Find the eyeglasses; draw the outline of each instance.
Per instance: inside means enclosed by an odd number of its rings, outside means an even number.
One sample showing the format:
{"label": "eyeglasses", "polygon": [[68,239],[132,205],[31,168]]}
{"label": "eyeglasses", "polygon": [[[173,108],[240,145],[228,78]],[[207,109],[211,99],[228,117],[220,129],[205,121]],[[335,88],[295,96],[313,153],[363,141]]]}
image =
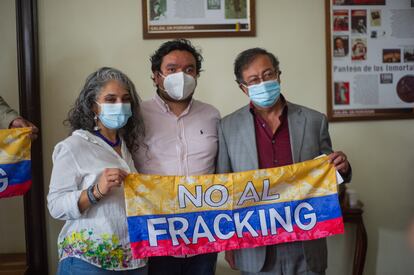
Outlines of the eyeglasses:
{"label": "eyeglasses", "polygon": [[281,72],[282,71],[267,70],[269,71],[264,72],[261,77],[257,76],[253,76],[247,81],[240,83],[247,86],[256,85],[261,83],[262,82],[276,79],[280,76]]}

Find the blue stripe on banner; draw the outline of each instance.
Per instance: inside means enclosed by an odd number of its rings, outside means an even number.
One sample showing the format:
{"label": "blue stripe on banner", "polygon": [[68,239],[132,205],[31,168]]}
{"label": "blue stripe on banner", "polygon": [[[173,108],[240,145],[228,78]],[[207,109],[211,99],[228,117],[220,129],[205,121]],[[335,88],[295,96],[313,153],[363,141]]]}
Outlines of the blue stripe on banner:
{"label": "blue stripe on banner", "polygon": [[[274,209],[286,222],[285,207],[290,209],[292,225],[296,225],[296,221],[294,215],[295,210],[298,205],[305,202],[310,204],[314,210],[302,209],[297,217],[301,223],[305,225],[309,223],[309,219],[305,218],[306,214],[315,213],[317,222],[320,222],[340,217],[342,215],[337,194],[331,195],[295,201],[284,202],[264,205],[251,206],[233,211],[233,217],[230,210],[214,210],[177,214],[157,215],[133,216],[127,218],[130,238],[130,242],[137,242],[149,239],[147,225],[148,219],[163,218],[180,217],[186,219],[189,223],[188,228],[185,233],[188,238],[192,237],[197,217],[201,216],[207,225],[211,232],[214,232],[213,227],[215,217],[219,214],[226,214],[230,216],[232,220],[221,219],[220,224],[220,231],[225,234],[235,230],[234,219],[234,214],[239,213],[241,222],[250,211],[254,212],[247,221],[255,231],[261,230],[259,211],[264,209],[267,228],[270,228],[270,223],[269,210]],[[158,236],[158,240],[163,240],[170,239],[168,222],[154,225],[156,230],[166,230],[167,233]],[[181,228],[181,222],[176,222],[177,229]],[[280,228],[281,224],[276,220],[276,227]],[[248,232],[248,228],[244,228],[243,232]],[[202,228],[200,232],[204,232]]]}
{"label": "blue stripe on banner", "polygon": [[7,174],[4,177],[0,171],[0,178],[8,178],[8,184],[10,185],[22,183],[27,181],[31,179],[31,160],[23,160],[16,163],[10,164],[0,164],[0,169],[1,169]]}

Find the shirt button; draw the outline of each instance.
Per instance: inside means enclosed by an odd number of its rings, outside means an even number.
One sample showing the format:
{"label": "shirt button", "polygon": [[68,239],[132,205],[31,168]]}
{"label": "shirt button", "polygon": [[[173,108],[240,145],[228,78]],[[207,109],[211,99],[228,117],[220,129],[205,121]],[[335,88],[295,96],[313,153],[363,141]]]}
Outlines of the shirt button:
{"label": "shirt button", "polygon": [[272,144],[276,143],[275,142],[274,138],[272,141]]}
{"label": "shirt button", "polygon": [[262,124],[262,127],[265,128],[267,126],[264,124]]}
{"label": "shirt button", "polygon": [[275,164],[279,162],[277,160],[273,160],[273,161]]}

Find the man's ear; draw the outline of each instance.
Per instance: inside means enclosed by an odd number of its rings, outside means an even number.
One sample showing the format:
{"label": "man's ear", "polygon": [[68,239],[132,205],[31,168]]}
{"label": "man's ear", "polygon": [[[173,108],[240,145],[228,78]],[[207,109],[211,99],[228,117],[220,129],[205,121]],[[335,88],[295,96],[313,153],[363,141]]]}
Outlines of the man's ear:
{"label": "man's ear", "polygon": [[151,78],[155,83],[158,79],[159,77],[159,72],[157,71],[153,71]]}
{"label": "man's ear", "polygon": [[153,83],[155,86],[159,86],[159,84],[161,84],[163,80],[161,75],[160,75],[159,71],[154,71],[151,77],[153,81]]}

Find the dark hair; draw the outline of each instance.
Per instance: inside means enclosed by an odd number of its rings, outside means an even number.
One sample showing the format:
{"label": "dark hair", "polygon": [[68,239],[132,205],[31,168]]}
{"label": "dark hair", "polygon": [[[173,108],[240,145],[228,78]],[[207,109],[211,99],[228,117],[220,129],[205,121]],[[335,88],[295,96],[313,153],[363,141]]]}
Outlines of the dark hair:
{"label": "dark hair", "polygon": [[80,129],[86,130],[92,132],[95,125],[93,107],[103,87],[110,81],[115,80],[127,90],[131,98],[131,107],[132,115],[129,119],[126,125],[119,130],[119,133],[125,141],[126,145],[130,152],[135,152],[143,141],[145,129],[140,109],[140,99],[132,82],[124,73],[116,69],[108,67],[102,67],[87,77],[86,82],[68,115],[67,119],[64,122],[65,125],[69,125],[72,131]]}
{"label": "dark hair", "polygon": [[151,68],[152,72],[160,71],[163,58],[165,56],[171,52],[177,50],[182,51],[186,51],[192,54],[196,61],[196,72],[198,76],[200,72],[203,59],[202,55],[200,50],[198,50],[193,46],[189,40],[185,39],[177,39],[175,40],[168,41],[162,44],[153,54],[150,58],[151,64]]}
{"label": "dark hair", "polygon": [[[338,36],[339,37],[334,38],[334,42],[335,44],[337,40],[339,40],[343,42],[344,43],[345,42],[343,38]],[[334,44],[334,46],[335,46],[335,45]]]}
{"label": "dark hair", "polygon": [[238,54],[235,60],[234,65],[234,72],[236,79],[237,83],[242,83],[243,81],[242,73],[246,68],[248,66],[255,60],[257,56],[261,55],[265,55],[269,57],[275,70],[279,72],[279,60],[273,54],[262,48],[255,47],[257,48],[251,48],[244,51]]}

